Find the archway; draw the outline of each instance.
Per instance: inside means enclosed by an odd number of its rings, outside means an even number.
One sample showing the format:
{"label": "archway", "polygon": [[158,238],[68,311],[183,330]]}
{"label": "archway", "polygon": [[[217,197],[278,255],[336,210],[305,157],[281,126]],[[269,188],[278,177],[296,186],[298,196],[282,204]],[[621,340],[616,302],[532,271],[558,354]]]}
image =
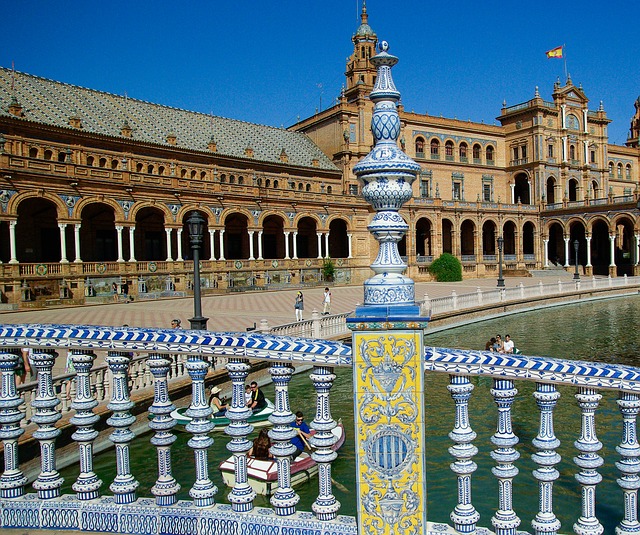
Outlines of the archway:
{"label": "archway", "polygon": [[[190,211],[184,215],[182,222],[182,232],[181,237],[182,253],[183,259],[188,260],[193,258],[191,246],[189,227],[187,222],[192,212]],[[200,211],[197,211],[204,220],[203,233],[202,241],[200,245],[200,252],[199,256],[200,260],[211,258],[211,241],[209,237],[209,223],[207,214]]]}
{"label": "archway", "polygon": [[82,222],[80,231],[81,257],[83,261],[96,262],[114,261],[118,259],[117,242],[117,235],[115,227],[115,215],[112,207],[103,203],[91,203],[84,207],[81,213]]}
{"label": "archway", "polygon": [[[569,233],[570,237],[569,250],[570,264],[573,268],[575,265],[575,247],[574,242],[578,240],[578,265],[585,266],[587,262],[587,251],[586,230],[585,226],[582,222],[576,221],[571,224]],[[583,274],[583,269],[579,271]]]}
{"label": "archway", "polygon": [[546,200],[547,204],[555,204],[556,201],[555,196],[556,181],[554,177],[548,177],[546,184]]}
{"label": "archway", "polygon": [[577,201],[578,199],[578,181],[574,179],[570,179],[568,183],[568,200],[571,201]]}
{"label": "archway", "polygon": [[615,253],[616,275],[621,276],[625,275],[629,276],[633,275],[633,266],[635,262],[634,254],[636,247],[633,222],[629,219],[625,217],[616,220],[616,235],[614,251]]}
{"label": "archway", "polygon": [[416,256],[432,256],[431,231],[431,222],[426,218],[421,218],[417,221],[415,233],[416,237],[415,250]]}
{"label": "archway", "polygon": [[18,215],[16,227],[16,252],[17,260],[22,263],[59,262],[61,258],[60,230],[58,226],[56,205],[47,199],[39,198],[29,198],[22,201],[18,207]]}
{"label": "archway", "polygon": [[231,213],[225,219],[225,224],[224,241],[225,247],[224,254],[225,258],[232,260],[239,259],[249,259],[249,253],[248,219],[244,214],[238,213]]}
{"label": "archway", "polygon": [[503,226],[503,230],[502,235],[504,239],[504,248],[503,252],[505,256],[505,259],[514,260],[516,259],[516,228],[515,224],[511,221],[506,221]]}
{"label": "archway", "polygon": [[332,258],[347,258],[349,254],[347,231],[347,225],[345,221],[341,219],[333,219],[329,226],[330,231],[329,234],[329,256]]}
{"label": "archway", "polygon": [[164,213],[157,208],[149,207],[145,207],[136,214],[135,243],[135,252],[137,260],[152,261],[166,260],[168,254],[166,246],[166,235],[164,225]]}
{"label": "archway", "polygon": [[523,173],[518,173],[514,179],[515,183],[514,192],[514,199],[513,199],[515,203],[530,204],[529,184],[527,175]]}
{"label": "archway", "polygon": [[535,260],[535,227],[533,223],[528,221],[524,223],[523,228],[522,244],[523,252],[524,257],[525,255],[525,260]]}
{"label": "archway", "polygon": [[549,262],[559,266],[564,266],[565,262],[564,234],[562,226],[558,223],[553,223],[549,229],[549,234],[548,249],[547,253]]}
{"label": "archway", "polygon": [[297,254],[299,258],[317,258],[318,254],[317,237],[317,227],[316,220],[311,217],[304,217],[299,220],[297,230]]}
{"label": "archway", "polygon": [[466,220],[462,222],[460,234],[461,238],[461,256],[475,256],[475,224],[470,220]]}
{"label": "archway", "polygon": [[593,223],[591,234],[591,259],[594,275],[608,275],[610,262],[610,248],[609,229],[607,223],[602,220],[598,220]]}
{"label": "archway", "polygon": [[270,215],[265,218],[263,224],[263,233],[262,237],[263,241],[263,257],[266,259],[283,259],[285,256],[284,222],[281,216],[275,215]]}
{"label": "archway", "polygon": [[482,227],[482,252],[483,256],[496,255],[496,224],[492,221],[485,221]]}
{"label": "archway", "polygon": [[442,253],[448,253],[453,254],[453,240],[452,235],[453,229],[453,225],[451,221],[447,219],[442,219]]}

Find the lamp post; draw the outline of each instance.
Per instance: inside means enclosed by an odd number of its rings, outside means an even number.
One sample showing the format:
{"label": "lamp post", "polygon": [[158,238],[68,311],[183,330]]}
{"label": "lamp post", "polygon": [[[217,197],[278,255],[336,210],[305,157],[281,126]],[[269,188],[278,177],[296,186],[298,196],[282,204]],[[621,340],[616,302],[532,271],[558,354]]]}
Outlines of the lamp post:
{"label": "lamp post", "polygon": [[202,317],[201,298],[200,267],[199,263],[200,259],[200,250],[202,242],[204,230],[204,218],[196,211],[192,211],[187,221],[194,265],[194,277],[193,281],[194,287],[194,317],[189,319],[191,328],[195,330],[206,330],[208,317]]}
{"label": "lamp post", "polygon": [[580,280],[580,277],[578,269],[578,258],[579,242],[576,238],[573,243],[575,254],[575,270],[573,278],[575,280]]}
{"label": "lamp post", "polygon": [[502,267],[503,261],[503,255],[504,239],[501,235],[497,240],[499,253],[499,273],[497,281],[497,288],[504,288],[505,284],[503,276],[503,271]]}

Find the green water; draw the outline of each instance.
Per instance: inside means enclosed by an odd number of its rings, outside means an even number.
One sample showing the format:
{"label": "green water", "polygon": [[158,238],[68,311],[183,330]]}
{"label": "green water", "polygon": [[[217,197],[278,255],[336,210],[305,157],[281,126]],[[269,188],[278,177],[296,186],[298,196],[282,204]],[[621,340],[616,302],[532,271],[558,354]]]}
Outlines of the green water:
{"label": "green water", "polygon": [[[524,354],[640,365],[640,330],[636,327],[640,314],[640,296],[565,306],[509,316],[427,335],[426,344],[430,346],[483,349],[487,339],[497,333],[509,333]],[[438,374],[427,374],[425,380],[426,389],[428,493],[427,507],[429,520],[450,523],[449,514],[456,504],[457,482],[448,465],[453,461],[447,450],[452,444],[448,436],[454,424],[454,405],[446,388],[448,377]],[[473,380],[476,387],[470,403],[471,425],[478,436],[474,443],[480,451],[474,460],[479,466],[472,479],[472,501],[482,516],[478,525],[491,527],[491,518],[497,505],[497,482],[490,470],[495,465],[489,454],[493,448],[489,438],[495,432],[496,410],[489,391],[492,381],[487,378],[477,378]],[[573,396],[576,389],[563,387],[555,413],[555,431],[562,444],[558,450],[563,460],[557,467],[561,477],[555,483],[554,510],[563,524],[562,532],[568,532],[580,513],[580,488],[573,477],[577,471],[572,459],[578,453],[573,444],[580,434],[580,413]],[[515,463],[521,472],[514,482],[514,508],[522,520],[521,529],[531,530],[530,522],[538,508],[538,486],[531,473],[536,466],[529,458],[535,450],[530,443],[538,431],[539,414],[532,396],[535,384],[526,382],[515,382],[520,392],[513,406],[513,430],[521,441],[517,448],[522,457]],[[615,400],[616,393],[604,393],[596,418],[597,436],[604,446],[600,453],[606,463],[599,471],[604,477],[597,490],[598,516],[605,526],[605,533],[612,533],[622,514],[622,494],[614,480],[619,476],[613,463],[620,458],[614,447],[620,442],[622,426]],[[331,407],[334,418],[342,417],[347,433],[347,440],[332,468],[335,496],[342,503],[341,514],[355,515],[355,457],[353,443],[353,405],[350,369],[338,369],[336,382],[331,392]],[[131,446],[131,470],[140,483],[139,496],[149,496],[156,477],[155,450],[149,443],[150,434],[136,439]],[[188,433],[178,433],[178,438],[172,449],[173,474],[182,486],[180,498],[187,499],[194,472],[193,454],[187,444]],[[292,410],[304,410],[307,421],[312,421],[315,412],[314,397],[308,372],[293,377],[290,387]],[[216,465],[229,454],[225,449],[226,435],[214,432],[215,442],[209,452],[210,477],[218,487],[217,502],[225,502],[228,489],[224,485]],[[104,482],[103,493],[115,476],[115,453],[110,450],[95,457],[95,469]],[[299,509],[308,511],[319,490],[316,478],[296,488],[300,496]],[[62,470],[65,481],[64,493],[72,492],[70,487],[78,472],[77,467]],[[254,501],[259,506],[269,506],[268,499],[261,496]],[[268,397],[274,397],[272,386],[264,389]]]}

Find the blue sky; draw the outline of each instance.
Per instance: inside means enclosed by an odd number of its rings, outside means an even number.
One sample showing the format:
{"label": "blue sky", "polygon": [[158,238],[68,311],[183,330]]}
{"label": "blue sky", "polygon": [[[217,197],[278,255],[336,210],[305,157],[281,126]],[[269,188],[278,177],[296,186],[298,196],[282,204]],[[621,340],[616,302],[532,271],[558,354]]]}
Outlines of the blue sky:
{"label": "blue sky", "polygon": [[[106,1],[72,0],[61,2],[23,0],[5,7],[5,21],[0,37],[0,65],[28,73],[152,102],[264,124],[286,126],[334,102],[344,81],[345,61],[352,51],[351,37],[359,24],[359,0],[263,0]],[[505,99],[508,106],[531,99],[537,85],[543,98],[550,101],[554,82],[559,76],[564,83],[564,60],[545,58],[545,51],[565,43],[568,70],[576,86],[581,83],[594,111],[602,99],[611,123],[609,142],[621,144],[626,140],[634,101],[640,94],[640,43],[637,24],[640,13],[636,2],[618,0],[536,3],[459,0],[455,3],[408,0],[368,0],[369,23],[380,39],[387,40],[400,61],[392,73],[407,110],[493,123]]]}

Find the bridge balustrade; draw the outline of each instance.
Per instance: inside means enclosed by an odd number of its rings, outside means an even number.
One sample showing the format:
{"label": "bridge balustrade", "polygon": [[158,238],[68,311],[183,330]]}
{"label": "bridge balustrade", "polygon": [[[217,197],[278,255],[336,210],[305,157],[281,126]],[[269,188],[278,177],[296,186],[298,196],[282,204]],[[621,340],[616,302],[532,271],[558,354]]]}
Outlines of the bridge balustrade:
{"label": "bridge balustrade", "polygon": [[[4,471],[0,477],[0,525],[4,528],[37,528],[135,533],[261,533],[266,530],[347,534],[358,533],[357,517],[339,515],[340,505],[333,495],[331,473],[333,459],[331,429],[337,425],[329,402],[335,367],[351,367],[351,347],[338,342],[277,336],[255,333],[243,334],[59,325],[7,325],[0,327],[0,437],[4,446]],[[619,534],[638,533],[637,494],[640,484],[640,446],[637,440],[636,418],[640,407],[640,369],[628,366],[427,347],[424,356],[424,373],[449,376],[448,391],[429,392],[429,398],[453,398],[449,403],[451,472],[449,483],[439,481],[435,491],[458,496],[450,516],[452,525],[430,524],[433,533],[471,533],[489,524],[497,534],[521,533],[529,520],[535,533],[601,534],[604,529],[596,508],[598,489],[604,474],[616,474],[620,491],[615,509],[607,506],[607,514],[615,517]],[[245,407],[244,388],[249,369],[249,359],[268,361],[276,393],[271,433],[274,444],[272,451],[277,460],[279,486],[271,500],[271,508],[254,507],[255,494],[247,482],[247,456],[252,428],[246,421],[252,412]],[[288,386],[295,364],[311,365],[310,392],[315,392],[316,414],[311,426],[316,429],[313,457],[320,465],[317,497],[309,512],[297,510],[299,497],[291,486],[291,412]],[[228,497],[229,504],[222,503],[208,473],[208,451],[213,441],[203,382],[213,357],[224,357],[232,389],[227,448],[234,457],[235,483]],[[157,449],[157,480],[149,497],[139,497],[137,480],[129,465],[134,404],[128,395],[132,381],[149,379],[148,374],[132,364],[134,352],[143,353],[154,384],[150,441]],[[59,439],[60,402],[55,393],[51,372],[59,351],[69,350],[76,372],[71,421],[80,459],[80,473],[73,485],[74,494],[61,494],[62,480],[56,466],[56,449]],[[184,371],[190,376],[192,392],[187,429],[196,464],[189,501],[177,501],[179,486],[171,474],[171,446],[174,440],[168,377]],[[14,370],[22,347],[32,347],[31,361],[39,376],[36,396],[30,400],[35,439],[40,445],[40,470],[29,492],[28,481],[19,463],[24,401],[16,390]],[[93,444],[98,434],[97,395],[92,368],[97,357],[105,354],[110,376],[108,425],[118,474],[107,488],[93,470]],[[573,526],[561,525],[553,506],[562,455],[574,457],[573,475],[581,489],[573,510]],[[605,460],[600,454],[602,444],[595,431],[603,392],[618,392],[617,456]],[[473,500],[473,477],[481,456],[490,457],[497,488],[492,517],[482,520]],[[539,511],[518,510],[518,493],[527,491],[518,484],[523,440],[532,435],[534,474]],[[580,416],[562,426],[571,429],[576,441],[561,445],[554,431],[556,409],[571,401],[560,401],[560,390],[573,389]],[[525,383],[534,384],[532,397],[539,415],[537,423],[518,420],[519,390],[527,390]],[[472,417],[469,409],[475,389],[490,393],[496,408]],[[489,426],[496,430],[487,444],[479,444],[475,429]],[[446,418],[446,414],[426,414],[427,439],[431,421]],[[475,492],[490,493],[490,488],[485,484]]]}

